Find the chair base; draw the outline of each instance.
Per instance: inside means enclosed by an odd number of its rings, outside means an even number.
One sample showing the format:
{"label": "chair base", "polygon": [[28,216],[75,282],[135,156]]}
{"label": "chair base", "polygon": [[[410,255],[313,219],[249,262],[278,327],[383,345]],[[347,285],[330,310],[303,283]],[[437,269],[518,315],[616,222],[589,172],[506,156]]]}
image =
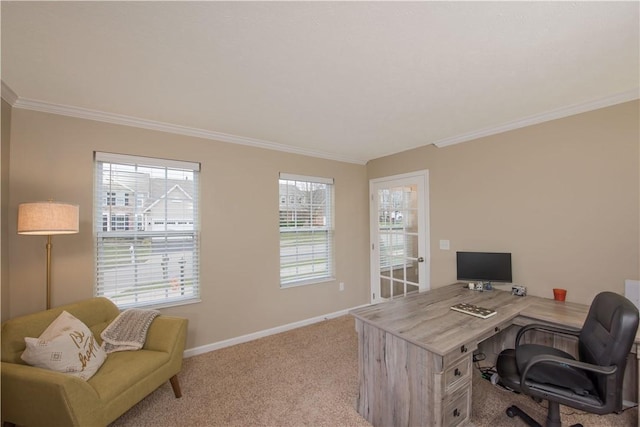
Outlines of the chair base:
{"label": "chair base", "polygon": [[519,417],[530,427],[543,427],[525,412],[518,407],[514,405],[506,408],[506,413],[510,418]]}
{"label": "chair base", "polygon": [[[513,405],[506,409],[506,413],[510,418],[519,417],[530,427],[541,427],[543,426],[536,421],[520,408],[514,405]],[[554,402],[550,402],[549,412],[548,413],[546,423],[546,427],[561,427],[562,425],[560,418],[559,405]],[[583,427],[582,424],[575,424],[570,427]]]}

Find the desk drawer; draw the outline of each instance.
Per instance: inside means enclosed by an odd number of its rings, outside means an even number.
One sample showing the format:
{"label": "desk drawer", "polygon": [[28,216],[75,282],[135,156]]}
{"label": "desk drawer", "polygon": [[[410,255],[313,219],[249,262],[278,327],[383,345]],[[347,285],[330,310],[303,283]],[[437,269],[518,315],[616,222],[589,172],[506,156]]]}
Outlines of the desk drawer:
{"label": "desk drawer", "polygon": [[512,321],[507,321],[509,322],[504,322],[498,325],[497,325],[489,331],[484,334],[479,336],[477,342],[479,343],[500,334],[501,333],[512,325]]}
{"label": "desk drawer", "polygon": [[468,420],[470,415],[470,410],[471,386],[465,387],[453,394],[443,402],[444,413],[443,416],[443,426],[448,427],[454,427]]}
{"label": "desk drawer", "polygon": [[442,367],[445,371],[449,367],[457,364],[459,359],[464,358],[471,358],[473,351],[477,349],[477,345],[476,341],[471,343],[465,343],[456,348],[445,355],[442,359]]}
{"label": "desk drawer", "polygon": [[463,358],[451,366],[452,367],[447,368],[444,374],[445,386],[445,393],[447,393],[451,390],[455,388],[460,384],[468,380],[471,370],[471,355]]}

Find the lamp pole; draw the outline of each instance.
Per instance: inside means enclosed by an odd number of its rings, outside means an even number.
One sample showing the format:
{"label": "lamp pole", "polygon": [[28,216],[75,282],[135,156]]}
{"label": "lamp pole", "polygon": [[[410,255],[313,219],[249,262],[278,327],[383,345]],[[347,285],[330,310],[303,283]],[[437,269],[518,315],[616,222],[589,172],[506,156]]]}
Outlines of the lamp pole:
{"label": "lamp pole", "polygon": [[47,252],[46,257],[46,308],[47,310],[51,308],[51,258],[52,240],[52,236],[48,234],[47,238],[46,251]]}

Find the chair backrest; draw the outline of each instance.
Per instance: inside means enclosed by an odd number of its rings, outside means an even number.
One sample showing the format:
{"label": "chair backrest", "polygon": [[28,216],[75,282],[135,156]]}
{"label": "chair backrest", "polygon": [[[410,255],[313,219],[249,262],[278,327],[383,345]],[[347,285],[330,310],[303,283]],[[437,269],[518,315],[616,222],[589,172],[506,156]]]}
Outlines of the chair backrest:
{"label": "chair backrest", "polygon": [[[601,292],[594,298],[579,337],[579,356],[581,361],[602,366],[617,366],[616,381],[616,389],[621,391],[627,357],[635,339],[639,321],[639,312],[635,305],[623,296],[612,292]],[[592,379],[596,382],[601,398],[606,399],[606,382],[603,376],[597,375],[591,375]],[[621,396],[617,398],[621,400]]]}
{"label": "chair backrest", "polygon": [[2,323],[1,328],[0,355],[2,362],[25,364],[20,357],[25,348],[24,337],[32,337],[37,338],[63,311],[67,311],[88,326],[101,345],[100,333],[119,315],[119,310],[113,302],[103,297],[96,297],[76,303],[66,305],[8,320]]}

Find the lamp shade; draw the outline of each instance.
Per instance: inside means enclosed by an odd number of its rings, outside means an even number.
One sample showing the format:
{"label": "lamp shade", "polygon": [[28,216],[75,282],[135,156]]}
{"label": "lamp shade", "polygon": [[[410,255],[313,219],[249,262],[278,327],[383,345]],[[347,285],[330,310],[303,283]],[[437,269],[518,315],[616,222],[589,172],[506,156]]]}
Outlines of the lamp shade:
{"label": "lamp shade", "polygon": [[71,204],[46,201],[48,202],[41,202],[23,203],[18,206],[18,221],[17,230],[18,234],[35,235],[73,234],[79,232],[79,206]]}

